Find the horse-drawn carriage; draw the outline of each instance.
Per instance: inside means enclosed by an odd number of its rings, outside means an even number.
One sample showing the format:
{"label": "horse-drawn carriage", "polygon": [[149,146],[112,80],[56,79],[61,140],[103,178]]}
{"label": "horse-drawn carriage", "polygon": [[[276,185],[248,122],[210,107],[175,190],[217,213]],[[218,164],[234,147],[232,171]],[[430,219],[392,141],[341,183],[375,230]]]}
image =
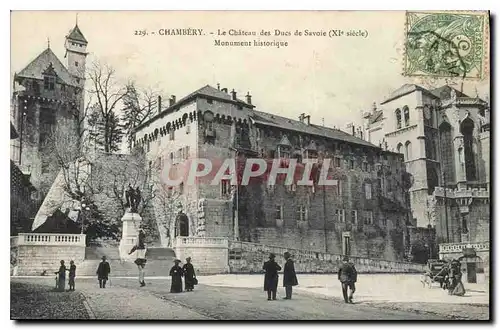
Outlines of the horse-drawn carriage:
{"label": "horse-drawn carriage", "polygon": [[433,283],[439,283],[441,288],[446,285],[446,281],[449,270],[449,265],[447,261],[434,259],[429,259],[427,263],[428,269],[425,274],[422,275],[421,281],[424,286],[431,287]]}

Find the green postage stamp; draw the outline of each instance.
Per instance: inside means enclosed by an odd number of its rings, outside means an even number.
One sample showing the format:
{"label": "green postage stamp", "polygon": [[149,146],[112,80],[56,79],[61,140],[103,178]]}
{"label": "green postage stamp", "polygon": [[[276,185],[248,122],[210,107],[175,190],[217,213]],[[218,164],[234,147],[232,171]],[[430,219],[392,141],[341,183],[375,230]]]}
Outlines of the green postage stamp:
{"label": "green postage stamp", "polygon": [[404,74],[408,76],[425,76],[481,79],[488,74],[489,12],[407,12],[406,17]]}

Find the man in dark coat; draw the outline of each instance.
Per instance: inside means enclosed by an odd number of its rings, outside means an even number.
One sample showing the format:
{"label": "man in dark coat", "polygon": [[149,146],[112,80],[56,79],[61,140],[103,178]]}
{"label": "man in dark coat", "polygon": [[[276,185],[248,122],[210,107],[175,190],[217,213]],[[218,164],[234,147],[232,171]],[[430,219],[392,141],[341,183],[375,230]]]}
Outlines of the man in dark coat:
{"label": "man in dark coat", "polygon": [[169,274],[171,277],[171,288],[170,292],[173,293],[178,293],[182,292],[182,284],[183,270],[179,265],[181,262],[181,260],[177,259],[174,260],[174,265],[171,269]]}
{"label": "man in dark coat", "polygon": [[292,297],[292,287],[298,285],[298,282],[296,274],[294,267],[294,263],[289,252],[285,252],[284,255],[286,262],[284,266],[283,279],[283,285],[285,288],[286,297],[283,299],[291,299]]}
{"label": "man in dark coat", "polygon": [[267,291],[268,300],[276,300],[276,294],[278,283],[278,272],[281,268],[275,261],[275,256],[272,252],[269,257],[269,260],[264,263],[263,268],[265,272],[264,285],[264,291]]}
{"label": "man in dark coat", "polygon": [[186,264],[182,267],[184,276],[185,286],[185,290],[189,292],[193,290],[196,282],[196,277],[193,265],[191,263],[191,258],[189,257],[187,258],[186,259]]}
{"label": "man in dark coat", "polygon": [[101,261],[96,272],[98,279],[100,287],[101,288],[105,288],[107,280],[108,280],[108,276],[111,272],[109,263],[106,261],[106,257],[104,256],[103,256]]}
{"label": "man in dark coat", "polygon": [[69,291],[75,291],[75,285],[76,269],[76,265],[75,265],[73,260],[70,261],[69,276]]}
{"label": "man in dark coat", "polygon": [[[342,291],[344,299],[346,303],[352,303],[353,295],[355,291],[355,284],[357,280],[357,272],[353,263],[349,262],[349,259],[346,255],[343,259],[343,263],[338,272],[338,278],[342,285]],[[349,287],[350,293],[348,296],[347,291]]]}

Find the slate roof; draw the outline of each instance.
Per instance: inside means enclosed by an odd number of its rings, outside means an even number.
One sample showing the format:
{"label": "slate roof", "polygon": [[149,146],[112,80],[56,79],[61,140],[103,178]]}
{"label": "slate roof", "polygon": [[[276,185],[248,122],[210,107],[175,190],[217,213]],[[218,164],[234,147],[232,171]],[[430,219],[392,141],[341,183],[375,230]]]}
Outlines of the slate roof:
{"label": "slate roof", "polygon": [[47,48],[15,76],[19,77],[43,80],[43,72],[48,69],[51,64],[58,77],[64,84],[72,86],[79,86],[66,68],[50,48]]}
{"label": "slate roof", "polygon": [[88,42],[79,28],[78,25],[75,25],[75,26],[70,32],[68,36],[68,39],[72,39],[76,41],[79,41],[83,43],[88,44]]}
{"label": "slate roof", "polygon": [[382,105],[391,101],[398,98],[416,91],[421,91],[433,97],[435,97],[435,95],[428,90],[418,85],[412,84],[404,84],[404,85],[394,91],[382,102],[381,103]]}
{"label": "slate roof", "polygon": [[362,139],[356,137],[340,130],[318,125],[303,123],[299,121],[280,116],[264,112],[253,110],[250,116],[255,123],[267,126],[271,126],[288,130],[300,132],[317,136],[325,137],[333,139],[370,147],[374,147],[379,149],[379,147]]}
{"label": "slate roof", "polygon": [[447,85],[444,85],[444,86],[431,90],[431,93],[440,98],[441,99],[449,99],[451,96],[451,91],[454,90],[456,94],[457,97],[469,97],[469,96],[458,90],[454,88]]}
{"label": "slate roof", "polygon": [[191,93],[177,101],[176,103],[164,110],[160,113],[135,128],[137,130],[145,126],[159,118],[167,114],[172,112],[172,110],[177,108],[181,105],[190,101],[198,96],[207,96],[213,99],[225,101],[227,102],[240,104],[244,106],[254,108],[254,106],[246,103],[240,99],[233,100],[231,94],[222,91],[209,85],[207,85]]}

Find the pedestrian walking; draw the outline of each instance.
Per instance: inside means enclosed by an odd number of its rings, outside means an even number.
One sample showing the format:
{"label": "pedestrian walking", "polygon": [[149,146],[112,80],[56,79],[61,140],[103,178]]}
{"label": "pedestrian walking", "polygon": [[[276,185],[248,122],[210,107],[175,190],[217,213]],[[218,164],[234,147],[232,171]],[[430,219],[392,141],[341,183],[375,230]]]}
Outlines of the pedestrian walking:
{"label": "pedestrian walking", "polygon": [[178,259],[174,259],[174,265],[171,269],[170,271],[171,281],[171,288],[170,292],[173,293],[178,293],[182,292],[182,283],[183,269],[178,264],[182,262]]}
{"label": "pedestrian walking", "polygon": [[[353,303],[353,295],[356,289],[355,284],[357,281],[357,272],[353,263],[349,262],[349,257],[345,256],[343,259],[343,263],[340,268],[338,272],[338,278],[342,285],[342,289],[343,297],[346,303]],[[347,292],[348,288],[350,291],[349,296]]]}
{"label": "pedestrian walking", "polygon": [[189,291],[193,291],[194,287],[197,283],[197,281],[194,268],[192,264],[191,263],[191,258],[189,257],[187,258],[186,259],[186,264],[184,264],[182,268],[183,270],[185,285],[185,290],[189,292]]}
{"label": "pedestrian walking", "polygon": [[132,249],[129,253],[129,255],[136,252],[136,258],[134,262],[138,266],[139,276],[139,282],[141,287],[144,287],[146,285],[144,280],[145,276],[146,256],[145,235],[144,230],[140,227],[137,239],[137,243]]}
{"label": "pedestrian walking", "polygon": [[463,296],[465,293],[465,289],[463,284],[461,280],[462,276],[462,274],[460,270],[460,262],[457,260],[453,260],[450,267],[450,275],[449,275],[451,282],[451,284],[448,291],[450,295]]}
{"label": "pedestrian walking", "polygon": [[263,268],[265,272],[264,283],[264,291],[266,291],[268,296],[268,300],[276,300],[276,295],[278,283],[278,272],[282,268],[276,263],[275,258],[275,254],[271,253],[269,256],[269,260],[264,263]]}
{"label": "pedestrian walking", "polygon": [[284,266],[283,277],[283,285],[285,288],[285,293],[286,295],[284,299],[292,299],[292,287],[298,285],[298,282],[296,274],[294,267],[294,263],[289,252],[285,252],[284,257],[286,261]]}
{"label": "pedestrian walking", "polygon": [[70,261],[69,276],[69,291],[75,291],[75,285],[76,269],[76,265],[75,265],[73,260]]}
{"label": "pedestrian walking", "polygon": [[106,256],[103,256],[101,261],[96,272],[98,279],[100,288],[104,288],[106,287],[106,283],[108,279],[108,275],[111,273],[111,269],[109,264],[106,260]]}
{"label": "pedestrian walking", "polygon": [[57,290],[61,292],[64,292],[65,290],[65,284],[66,274],[67,268],[66,268],[64,260],[61,260],[60,263],[60,267],[58,271],[54,273],[58,274],[57,275]]}

